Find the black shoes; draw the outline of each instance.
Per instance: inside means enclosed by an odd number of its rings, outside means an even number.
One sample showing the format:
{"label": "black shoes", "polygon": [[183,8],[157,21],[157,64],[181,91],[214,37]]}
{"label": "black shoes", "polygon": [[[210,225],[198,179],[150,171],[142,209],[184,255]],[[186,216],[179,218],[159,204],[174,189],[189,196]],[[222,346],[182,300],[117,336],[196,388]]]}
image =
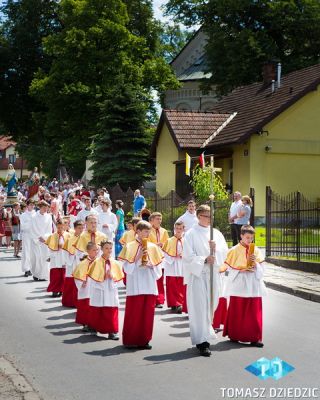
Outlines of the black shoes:
{"label": "black shoes", "polygon": [[156,304],[156,306],[154,307],[161,309],[163,308],[163,304]]}
{"label": "black shoes", "polygon": [[139,346],[139,349],[151,350],[152,348],[152,347],[148,342],[147,344],[143,346]]}
{"label": "black shoes", "polygon": [[204,342],[200,344],[197,344],[196,346],[199,351],[201,356],[205,357],[209,357],[211,356],[210,345],[208,342]]}
{"label": "black shoes", "polygon": [[151,350],[152,348],[152,346],[148,343],[142,346],[132,345],[124,345],[125,348],[131,350],[136,350],[134,349],[143,350]]}
{"label": "black shoes", "polygon": [[182,314],[182,306],[177,306],[176,309],[176,313],[178,314]]}
{"label": "black shoes", "polygon": [[39,281],[39,279],[37,277],[33,276],[33,280],[35,281]]}
{"label": "black shoes", "polygon": [[261,348],[265,346],[264,345],[262,342],[252,342],[251,341],[250,346],[255,347]]}
{"label": "black shoes", "polygon": [[51,297],[55,298],[59,297],[59,293],[57,292],[53,292],[51,296]]}
{"label": "black shoes", "polygon": [[28,277],[32,275],[31,271],[26,271],[24,275],[24,277]]}
{"label": "black shoes", "polygon": [[108,339],[111,340],[115,340],[115,341],[119,340],[119,336],[118,333],[109,333],[108,335]]}

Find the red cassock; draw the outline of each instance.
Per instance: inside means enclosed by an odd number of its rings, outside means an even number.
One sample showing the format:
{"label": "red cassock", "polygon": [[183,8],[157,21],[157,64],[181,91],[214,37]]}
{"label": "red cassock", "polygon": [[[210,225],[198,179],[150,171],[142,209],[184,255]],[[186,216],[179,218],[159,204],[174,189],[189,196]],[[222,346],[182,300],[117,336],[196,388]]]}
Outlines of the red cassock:
{"label": "red cassock", "polygon": [[225,320],[227,316],[227,299],[223,297],[222,296],[219,300],[218,306],[215,311],[214,314],[213,323],[212,325],[214,329],[219,329],[221,325],[223,325],[225,324]]}
{"label": "red cassock", "polygon": [[51,268],[50,271],[50,281],[47,290],[49,292],[63,292],[65,275],[65,268]]}
{"label": "red cassock", "polygon": [[64,284],[62,299],[62,305],[66,307],[76,307],[77,305],[77,299],[78,291],[73,277],[65,277]]}
{"label": "red cassock", "polygon": [[162,268],[162,276],[157,280],[158,294],[156,300],[156,304],[164,304],[165,302],[165,297],[164,280],[164,271]]}
{"label": "red cassock", "polygon": [[77,309],[75,322],[78,324],[85,325],[89,325],[89,308],[90,310],[89,302],[89,298],[84,298],[86,299],[78,299],[77,302]]}
{"label": "red cassock", "polygon": [[185,294],[185,288],[183,282],[183,277],[171,276],[167,276],[166,279],[166,287],[167,303],[168,307],[172,307],[183,306],[184,302]]}
{"label": "red cassock", "polygon": [[135,346],[145,346],[152,338],[154,318],[156,299],[157,295],[135,295],[133,296],[127,296],[126,301],[125,313],[123,331],[123,344],[126,346],[134,345]]}
{"label": "red cassock", "polygon": [[262,341],[262,297],[247,297],[230,296],[230,300],[227,315],[223,333],[223,336],[228,336],[231,340],[235,340],[243,342],[257,342]]}
{"label": "red cassock", "polygon": [[119,331],[118,320],[118,307],[100,307],[90,306],[89,310],[88,321],[88,325],[93,329],[100,333],[104,334],[111,333],[116,333]]}

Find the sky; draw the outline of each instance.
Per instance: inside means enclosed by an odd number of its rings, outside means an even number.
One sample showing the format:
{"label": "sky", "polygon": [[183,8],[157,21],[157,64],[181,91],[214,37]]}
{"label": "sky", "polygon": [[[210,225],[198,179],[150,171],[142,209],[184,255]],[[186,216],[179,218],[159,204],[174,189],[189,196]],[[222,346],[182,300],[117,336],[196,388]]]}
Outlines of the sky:
{"label": "sky", "polygon": [[162,12],[159,8],[167,2],[167,0],[153,0],[153,2],[154,14],[156,18],[162,20],[166,20],[163,16]]}

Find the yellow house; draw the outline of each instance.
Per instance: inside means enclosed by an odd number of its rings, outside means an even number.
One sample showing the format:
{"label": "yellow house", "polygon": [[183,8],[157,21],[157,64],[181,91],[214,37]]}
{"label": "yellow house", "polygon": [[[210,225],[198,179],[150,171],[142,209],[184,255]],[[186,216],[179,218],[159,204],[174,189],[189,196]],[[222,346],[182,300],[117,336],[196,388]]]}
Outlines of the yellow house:
{"label": "yellow house", "polygon": [[248,194],[251,187],[255,189],[255,214],[257,219],[265,219],[265,196],[266,186],[270,186],[276,192],[284,194],[299,190],[304,196],[313,201],[320,199],[320,187],[318,183],[320,174],[320,64],[305,68],[280,77],[275,66],[271,64],[264,69],[264,81],[239,88],[223,98],[216,104],[214,112],[163,110],[152,146],[152,153],[156,160],[156,188],[160,195],[166,195],[172,188],[182,195],[190,192],[189,179],[184,173],[186,151],[197,163],[197,158],[203,151],[207,154],[215,154],[215,165],[222,168],[221,176],[224,183],[230,185],[233,191],[238,190],[243,194]]}

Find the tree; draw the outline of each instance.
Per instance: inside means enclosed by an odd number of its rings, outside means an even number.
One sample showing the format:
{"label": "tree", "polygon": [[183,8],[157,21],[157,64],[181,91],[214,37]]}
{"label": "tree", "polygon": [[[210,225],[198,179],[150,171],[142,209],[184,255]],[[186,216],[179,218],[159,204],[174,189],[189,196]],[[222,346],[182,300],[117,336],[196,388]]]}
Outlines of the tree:
{"label": "tree", "polygon": [[[228,212],[230,205],[229,195],[224,186],[221,177],[215,173],[213,183],[213,192],[215,196],[214,205],[214,226],[224,232],[228,231]],[[207,165],[202,169],[198,164],[193,170],[191,183],[194,192],[199,203],[208,203],[210,194],[211,194],[212,178],[211,169],[209,165]]]}
{"label": "tree", "polygon": [[206,9],[207,0],[168,0],[164,7],[166,16],[173,16],[174,20],[183,24],[188,27],[193,27],[198,24],[202,24],[204,16]]}
{"label": "tree", "polygon": [[29,94],[29,87],[36,71],[40,68],[45,72],[49,70],[52,61],[51,57],[44,53],[42,42],[43,38],[52,33],[59,31],[60,25],[57,14],[58,1],[48,0],[9,0],[1,8],[2,18],[0,29],[0,121],[6,133],[12,135],[18,144],[18,151],[29,161],[27,153],[37,154],[38,157],[31,159],[30,167],[39,164],[39,146],[43,146],[43,132],[36,129],[33,119],[33,115],[43,111],[45,107]]}
{"label": "tree", "polygon": [[148,166],[149,152],[152,136],[148,130],[147,120],[146,95],[143,89],[133,84],[127,84],[125,79],[121,79],[113,89],[109,91],[107,99],[102,103],[100,111],[100,121],[98,125],[98,134],[93,138],[91,158],[93,162],[94,182],[98,185],[114,185],[118,183],[124,188],[131,186],[132,188],[140,186],[144,180],[150,178],[151,174]]}
{"label": "tree", "polygon": [[[194,169],[192,173],[192,177],[191,184],[194,192],[199,202],[207,202],[211,193],[212,177],[210,166],[208,165],[203,168],[202,169],[198,164]],[[228,194],[226,191],[221,179],[219,175],[215,174],[213,181],[213,191],[215,195],[215,200],[228,200]]]}
{"label": "tree", "polygon": [[[320,1],[314,0],[211,0],[207,2],[186,0],[170,0],[168,6],[168,11],[178,14],[180,18],[190,22],[192,18],[201,21],[209,37],[206,49],[209,70],[212,74],[212,78],[206,83],[206,87],[215,85],[218,94],[222,95],[228,93],[237,86],[244,85],[261,80],[261,72],[263,63],[271,59],[277,59],[283,64],[283,72],[286,73],[318,63],[320,59]],[[186,8],[191,2],[196,5],[191,9],[192,15]]]}
{"label": "tree", "polygon": [[124,84],[135,82],[139,88],[147,91],[156,90],[162,91],[176,82],[174,75],[162,58],[148,47],[148,39],[138,30],[143,28],[143,24],[138,24],[138,18],[130,20],[125,3],[120,0],[61,0],[58,14],[63,22],[62,31],[47,37],[44,41],[46,53],[54,58],[49,74],[39,71],[31,86],[31,93],[47,107],[48,111],[45,116],[44,126],[46,138],[50,141],[54,141],[58,146],[52,157],[61,157],[79,176],[84,172],[88,149],[92,139],[96,135],[100,111],[119,76],[125,76]]}
{"label": "tree", "polygon": [[193,32],[182,29],[179,24],[162,24],[161,40],[163,56],[168,63],[172,61],[177,54],[178,54],[192,36]]}

